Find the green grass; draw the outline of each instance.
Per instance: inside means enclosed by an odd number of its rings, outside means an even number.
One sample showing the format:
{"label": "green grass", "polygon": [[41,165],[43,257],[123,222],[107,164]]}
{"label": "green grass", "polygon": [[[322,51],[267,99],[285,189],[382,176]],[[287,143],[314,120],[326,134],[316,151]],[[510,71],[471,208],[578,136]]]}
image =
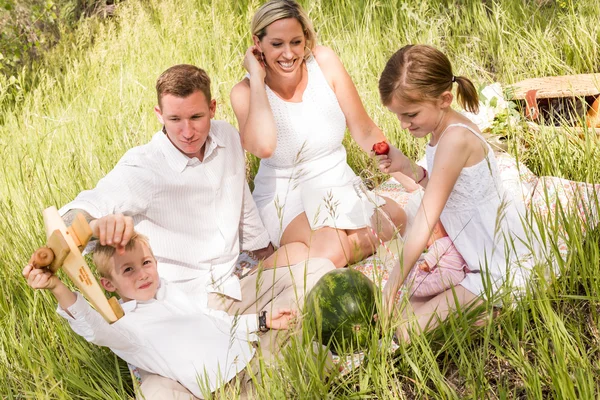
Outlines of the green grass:
{"label": "green grass", "polygon": [[[35,84],[31,91],[20,93],[15,104],[0,111],[0,154],[2,172],[0,180],[0,329],[0,397],[10,399],[37,398],[126,398],[132,392],[124,364],[108,351],[85,343],[55,314],[55,303],[49,294],[29,290],[19,273],[32,251],[44,242],[41,209],[67,203],[80,191],[92,187],[130,147],[144,143],[160,128],[151,110],[155,102],[154,81],[163,70],[175,63],[192,63],[205,68],[212,78],[212,89],[218,103],[217,118],[236,124],[228,99],[230,89],[243,75],[242,56],[250,41],[248,23],[259,1],[191,0],[132,0],[120,4],[115,17],[101,24],[92,20],[83,22],[79,30],[31,70]],[[558,221],[569,233],[570,256],[561,266],[561,278],[535,284],[525,298],[480,328],[471,327],[473,316],[459,314],[428,335],[414,335],[411,345],[403,344],[399,353],[391,356],[371,345],[367,362],[349,376],[322,379],[323,365],[306,355],[301,341],[292,343],[280,368],[266,369],[258,391],[261,398],[440,398],[547,398],[588,399],[600,397],[600,250],[600,230],[591,230],[584,238],[579,220],[558,214]],[[600,71],[600,8],[597,1],[469,0],[422,1],[326,0],[303,2],[313,19],[321,42],[337,51],[354,81],[368,112],[390,140],[413,158],[422,155],[423,143],[400,131],[396,118],[379,103],[377,79],[388,57],[403,44],[418,42],[436,45],[450,56],[457,74],[471,77],[478,85],[498,81],[506,85],[528,77]],[[516,127],[507,132],[512,150],[536,173],[589,182],[600,182],[598,137],[591,133],[568,136],[550,129],[535,133]],[[349,164],[358,172],[381,179],[366,154],[347,138]],[[0,107],[10,86],[18,85],[0,76]],[[250,177],[256,172],[257,160],[249,158]]]}

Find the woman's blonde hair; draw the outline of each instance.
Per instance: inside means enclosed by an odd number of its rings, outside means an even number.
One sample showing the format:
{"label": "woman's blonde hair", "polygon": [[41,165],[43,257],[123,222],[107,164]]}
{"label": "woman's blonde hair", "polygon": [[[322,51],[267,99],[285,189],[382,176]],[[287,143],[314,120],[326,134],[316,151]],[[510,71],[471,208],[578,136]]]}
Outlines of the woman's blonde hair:
{"label": "woman's blonde hair", "polygon": [[[116,249],[115,247],[108,245],[102,245],[98,242],[93,252],[93,260],[97,270],[101,277],[107,278],[111,278],[111,272],[114,266],[112,259],[115,253]],[[154,255],[150,246],[148,237],[134,231],[133,235],[125,247],[125,251],[132,251],[138,243],[146,246],[154,258]]]}
{"label": "woman's blonde hair", "polygon": [[295,0],[271,0],[260,7],[255,13],[251,23],[251,29],[252,35],[256,36],[260,41],[266,34],[266,28],[272,23],[282,19],[293,18],[297,20],[302,27],[306,42],[306,47],[311,51],[305,51],[305,60],[309,56],[316,46],[317,38],[311,21],[302,7]]}
{"label": "woman's blonde hair", "polygon": [[379,82],[379,88],[381,100],[384,105],[390,104],[394,96],[407,101],[418,102],[439,97],[443,92],[452,90],[453,83],[457,82],[457,100],[462,108],[477,114],[479,106],[478,94],[473,84],[468,78],[460,76],[454,76],[450,61],[442,52],[431,46],[425,45],[408,45],[395,52],[388,61],[381,75]]}

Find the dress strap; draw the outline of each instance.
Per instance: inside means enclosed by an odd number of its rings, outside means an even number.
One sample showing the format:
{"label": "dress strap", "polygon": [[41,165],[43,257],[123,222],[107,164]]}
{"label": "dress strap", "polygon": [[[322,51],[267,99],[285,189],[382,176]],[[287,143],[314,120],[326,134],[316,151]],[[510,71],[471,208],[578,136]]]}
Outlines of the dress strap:
{"label": "dress strap", "polygon": [[487,144],[487,142],[480,133],[479,133],[474,129],[468,125],[461,123],[455,123],[447,126],[439,137],[438,142],[442,139],[443,136],[450,127],[453,127],[457,126],[462,127],[468,130],[478,137],[482,141]]}

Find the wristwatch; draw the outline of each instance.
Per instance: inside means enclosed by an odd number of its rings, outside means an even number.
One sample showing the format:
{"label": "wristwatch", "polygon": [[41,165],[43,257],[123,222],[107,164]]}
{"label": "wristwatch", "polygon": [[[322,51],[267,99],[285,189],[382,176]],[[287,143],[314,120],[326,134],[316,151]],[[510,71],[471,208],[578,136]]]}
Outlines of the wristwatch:
{"label": "wristwatch", "polygon": [[258,315],[258,323],[259,331],[262,332],[267,332],[269,329],[266,322],[267,321],[266,314],[267,316],[267,311],[261,311]]}

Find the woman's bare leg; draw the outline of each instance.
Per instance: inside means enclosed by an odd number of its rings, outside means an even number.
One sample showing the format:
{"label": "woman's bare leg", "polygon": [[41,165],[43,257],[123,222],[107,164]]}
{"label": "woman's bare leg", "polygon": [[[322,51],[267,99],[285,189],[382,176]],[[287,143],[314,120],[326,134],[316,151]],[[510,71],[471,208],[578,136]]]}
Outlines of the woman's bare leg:
{"label": "woman's bare leg", "polygon": [[[366,228],[354,230],[344,230],[326,227],[312,231],[305,213],[302,213],[292,220],[285,230],[280,241],[281,247],[272,255],[264,261],[263,266],[267,268],[290,265],[303,261],[310,257],[321,257],[330,259],[338,268],[360,261],[374,253],[379,243],[377,237],[373,235],[370,229]],[[386,241],[392,238],[395,233],[399,231],[403,235],[406,222],[406,215],[400,206],[391,199],[385,198],[386,202],[380,209],[375,212],[372,218],[372,224],[377,228],[378,234],[382,240]]]}
{"label": "woman's bare leg", "polygon": [[285,230],[280,241],[281,247],[262,264],[267,268],[291,265],[305,260],[311,257],[327,258],[331,260],[337,268],[344,267],[352,258],[352,250],[347,235],[345,231],[327,227],[312,231],[309,224],[305,213],[302,213],[292,220]]}
{"label": "woman's bare leg", "polygon": [[[385,204],[375,211],[371,219],[371,224],[382,241],[387,241],[391,239],[398,233],[404,235],[407,218],[406,214],[402,208],[394,201],[388,198],[382,197],[386,200]],[[367,228],[353,230],[346,230],[352,248],[354,249],[350,263],[355,263],[373,254],[379,245],[379,239]]]}

